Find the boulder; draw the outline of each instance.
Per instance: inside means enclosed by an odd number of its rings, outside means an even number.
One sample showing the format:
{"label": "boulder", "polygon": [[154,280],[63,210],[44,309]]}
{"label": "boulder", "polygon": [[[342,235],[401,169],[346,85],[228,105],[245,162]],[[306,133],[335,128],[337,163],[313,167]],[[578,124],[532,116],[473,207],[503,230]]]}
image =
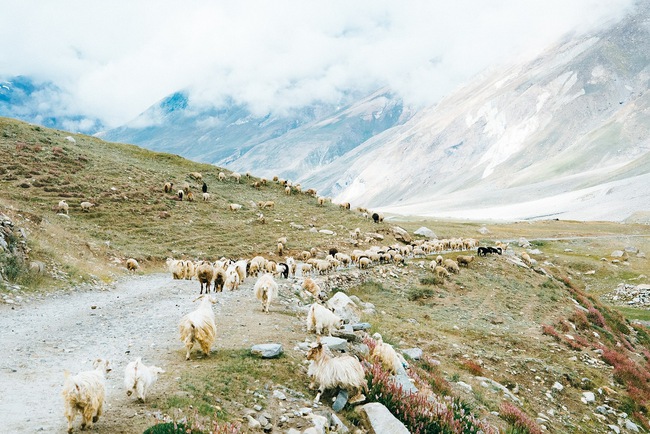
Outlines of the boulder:
{"label": "boulder", "polygon": [[425,227],[421,227],[415,231],[414,234],[426,237],[430,239],[437,239],[437,237],[435,233],[430,229]]}
{"label": "boulder", "polygon": [[358,407],[358,411],[360,414],[365,426],[371,434],[409,434],[409,431],[401,421],[400,421],[381,403],[374,402]]}
{"label": "boulder", "polygon": [[327,307],[333,309],[335,314],[344,320],[348,320],[349,323],[354,324],[359,322],[361,313],[359,308],[344,292],[338,292],[327,301]]}
{"label": "boulder", "polygon": [[396,226],[395,225],[392,229],[393,235],[395,239],[404,243],[409,244],[413,241],[410,235],[406,230],[400,227]]}
{"label": "boulder", "polygon": [[409,348],[411,349],[406,349],[402,350],[402,353],[410,358],[410,359],[415,360],[420,360],[423,355],[423,350],[419,348]]}
{"label": "boulder", "polygon": [[336,337],[331,336],[321,337],[321,342],[323,345],[327,345],[328,348],[333,351],[343,351],[347,350],[348,344],[347,340]]}
{"label": "boulder", "polygon": [[279,357],[283,352],[283,348],[281,344],[272,343],[270,344],[260,344],[254,345],[251,349],[252,354],[262,358],[272,358]]}

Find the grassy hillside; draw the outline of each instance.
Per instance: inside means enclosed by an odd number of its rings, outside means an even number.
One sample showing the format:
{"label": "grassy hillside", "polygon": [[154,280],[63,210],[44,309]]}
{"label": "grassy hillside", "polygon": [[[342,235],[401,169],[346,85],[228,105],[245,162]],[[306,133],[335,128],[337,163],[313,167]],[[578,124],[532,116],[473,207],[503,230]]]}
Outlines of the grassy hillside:
{"label": "grassy hillside", "polygon": [[[272,181],[258,189],[251,186],[258,178],[218,181],[218,167],[191,162],[178,156],[158,153],[0,118],[0,211],[26,232],[30,259],[46,263],[46,276],[35,276],[27,271],[27,264],[10,264],[20,268],[12,280],[28,292],[44,292],[84,281],[108,281],[127,274],[123,260],[134,256],[146,272],[163,272],[165,258],[211,259],[262,256],[276,259],[276,239],[287,236],[286,256],[311,248],[351,251],[355,247],[348,233],[358,227],[363,234],[378,233],[385,237],[375,245],[395,244],[390,227],[397,224],[412,233],[422,225],[434,230],[439,238],[472,237],[492,246],[496,240],[511,240],[507,255],[477,258],[468,268],[446,280],[436,280],[428,269],[429,258],[409,258],[405,266],[381,265],[361,273],[364,282],[344,289],[375,305],[377,314],[365,319],[391,343],[400,348],[419,347],[440,366],[414,363],[422,376],[431,373],[430,388],[461,398],[478,414],[503,427],[507,425],[490,413],[501,410],[504,394],[480,385],[485,376],[505,386],[521,399],[524,413],[548,427],[551,432],[607,432],[606,422],[594,414],[594,405],[580,402],[584,391],[594,391],[598,403],[633,416],[636,423],[645,424],[650,401],[650,334],[644,326],[630,323],[629,318],[649,319],[646,310],[605,305],[600,298],[622,282],[633,284],[647,283],[650,267],[647,259],[631,254],[629,260],[616,262],[609,254],[630,247],[650,253],[649,226],[603,222],[548,221],[525,223],[463,222],[391,216],[378,225],[359,214],[330,203],[320,207],[313,196],[295,193],[287,197],[282,186]],[[226,392],[220,383],[204,393],[229,393],[227,398],[245,401],[246,384],[240,382],[268,375],[256,364],[231,379]],[[538,264],[533,268],[521,267],[508,260],[524,251],[516,242],[524,236],[541,252],[533,255]],[[175,195],[163,192],[164,182],[173,182],[176,188],[187,182],[198,199],[194,202],[178,201]],[[189,175],[200,171],[211,195],[209,202],[201,202],[201,184]],[[210,383],[211,370],[191,373],[193,382]],[[58,215],[55,207],[62,198],[70,204],[69,217]],[[170,400],[163,410],[200,405]],[[253,203],[274,200],[275,208],[260,210]],[[296,378],[290,367],[276,374],[279,378]],[[95,206],[86,214],[78,204],[90,200]],[[239,212],[228,211],[229,202],[244,205]],[[224,404],[223,419],[236,418]],[[291,386],[306,391],[306,379]],[[557,382],[564,386],[562,393],[551,387]],[[471,391],[459,386],[459,380],[472,386]],[[264,225],[256,220],[261,211],[265,217]],[[334,235],[320,233],[321,228],[333,231]],[[604,415],[607,422],[615,421],[615,416]],[[458,253],[447,253],[443,256],[454,258]],[[489,232],[478,232],[484,225]]]}

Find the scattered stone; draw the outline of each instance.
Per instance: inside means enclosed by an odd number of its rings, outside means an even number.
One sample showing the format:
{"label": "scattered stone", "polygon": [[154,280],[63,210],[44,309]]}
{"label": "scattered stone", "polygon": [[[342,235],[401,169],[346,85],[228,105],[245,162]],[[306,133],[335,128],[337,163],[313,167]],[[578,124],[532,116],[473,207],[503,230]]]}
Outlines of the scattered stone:
{"label": "scattered stone", "polygon": [[274,390],[273,393],[273,397],[280,400],[286,400],[286,396],[283,392],[278,390]]}
{"label": "scattered stone", "polygon": [[564,388],[564,387],[561,383],[557,382],[555,382],[552,387],[552,389],[557,391],[559,392],[563,390]]}
{"label": "scattered stone", "polygon": [[382,404],[375,402],[358,407],[358,410],[365,424],[371,433],[409,434],[409,430]]}
{"label": "scattered stone", "polygon": [[331,299],[327,301],[327,306],[335,311],[333,312],[343,319],[348,321],[353,324],[359,322],[361,314],[360,310],[356,304],[343,292],[337,292]]}
{"label": "scattered stone", "polygon": [[333,235],[337,234],[333,231],[325,229],[322,229],[317,232],[328,235]]}
{"label": "scattered stone", "polygon": [[283,348],[281,344],[270,343],[272,344],[260,344],[254,345],[251,349],[251,353],[256,356],[263,358],[272,358],[279,357],[283,352]]}
{"label": "scattered stone", "polygon": [[588,392],[590,391],[586,392],[583,392],[582,394],[581,401],[586,404],[588,404],[594,402],[595,402],[595,396],[593,392]]}
{"label": "scattered stone", "polygon": [[331,336],[321,337],[321,342],[323,345],[327,345],[330,350],[335,351],[343,351],[347,350],[348,342],[344,339],[339,338]]}
{"label": "scattered stone", "polygon": [[628,419],[626,419],[625,422],[625,428],[631,431],[635,432],[639,432],[639,429],[637,425]]}
{"label": "scattered stone", "polygon": [[406,349],[402,350],[402,353],[410,358],[410,359],[415,360],[419,360],[422,358],[423,354],[423,350],[419,348],[409,348],[411,349]]}
{"label": "scattered stone", "polygon": [[391,228],[394,236],[396,240],[397,240],[404,243],[409,244],[413,241],[411,237],[406,230],[400,227],[396,226],[395,226]]}
{"label": "scattered stone", "polygon": [[337,412],[340,412],[344,407],[348,400],[348,393],[345,389],[341,389],[338,394],[336,399],[332,406],[332,409]]}
{"label": "scattered stone", "polygon": [[478,232],[484,235],[487,234],[491,233],[490,232],[485,226],[482,226],[479,230],[478,228]]}
{"label": "scattered stone", "polygon": [[414,234],[426,237],[430,239],[437,239],[437,235],[430,229],[426,227],[421,227],[415,231]]}
{"label": "scattered stone", "polygon": [[469,393],[473,392],[471,391],[473,390],[471,385],[466,383],[462,381],[459,381],[455,383],[467,392]]}

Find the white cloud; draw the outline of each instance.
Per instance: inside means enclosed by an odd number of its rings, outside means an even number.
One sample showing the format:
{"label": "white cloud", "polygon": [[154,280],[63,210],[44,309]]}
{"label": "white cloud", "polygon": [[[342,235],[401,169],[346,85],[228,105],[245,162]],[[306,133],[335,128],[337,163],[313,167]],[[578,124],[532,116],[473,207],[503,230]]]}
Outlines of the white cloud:
{"label": "white cloud", "polygon": [[584,32],[603,22],[620,18],[633,6],[633,0],[484,0],[435,1],[421,0],[398,2],[388,0],[315,2],[300,0],[161,1],[116,0],[109,2],[78,0],[41,1],[37,0],[5,0],[0,18],[0,38],[6,42],[0,54],[0,76],[25,75],[53,81],[68,94],[66,110],[98,117],[112,127],[126,122],[169,93],[188,88],[194,104],[217,104],[228,95],[260,112],[305,104],[315,99],[335,101],[346,88],[369,92],[385,84],[401,93],[411,103],[431,104],[485,67],[521,56],[531,56],[568,31]]}

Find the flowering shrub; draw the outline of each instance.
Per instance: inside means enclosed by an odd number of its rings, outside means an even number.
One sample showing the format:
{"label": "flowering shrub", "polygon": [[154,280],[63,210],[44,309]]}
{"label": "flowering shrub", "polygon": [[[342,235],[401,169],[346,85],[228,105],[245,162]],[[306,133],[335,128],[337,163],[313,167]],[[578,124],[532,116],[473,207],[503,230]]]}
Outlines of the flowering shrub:
{"label": "flowering shrub", "polygon": [[542,434],[541,428],[528,416],[520,409],[513,404],[505,401],[500,405],[499,412],[499,416],[520,433],[525,434]]}
{"label": "flowering shrub", "polygon": [[449,396],[441,397],[435,394],[425,395],[420,393],[416,394],[404,391],[401,386],[392,380],[389,374],[378,365],[366,368],[366,377],[368,381],[368,391],[367,395],[369,400],[379,402],[386,406],[413,434],[440,433],[448,434],[457,433],[473,433],[498,434],[499,430],[485,421],[479,419],[472,415],[467,405],[460,400]]}

